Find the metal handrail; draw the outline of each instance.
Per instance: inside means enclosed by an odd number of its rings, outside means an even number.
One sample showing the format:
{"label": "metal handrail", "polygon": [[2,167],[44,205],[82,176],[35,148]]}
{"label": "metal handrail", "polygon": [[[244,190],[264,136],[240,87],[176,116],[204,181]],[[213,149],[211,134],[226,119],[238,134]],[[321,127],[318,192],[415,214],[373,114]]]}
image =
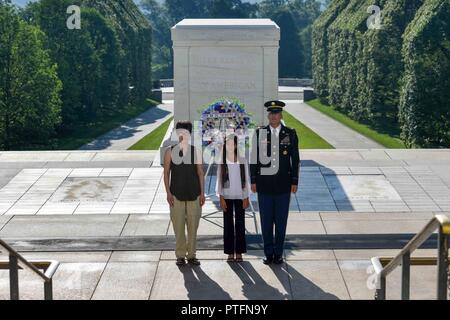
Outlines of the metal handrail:
{"label": "metal handrail", "polygon": [[[53,300],[53,277],[59,265],[59,261],[28,261],[9,245],[0,239],[0,251],[6,251],[9,256],[9,262],[0,262],[0,269],[9,269],[10,281],[10,300],[19,300],[19,282],[18,271],[21,269],[25,269],[30,271],[40,277],[44,283],[44,300]],[[45,271],[43,273],[39,270]]]}
{"label": "metal handrail", "polygon": [[[437,296],[438,300],[447,300],[448,288],[448,237],[450,234],[450,219],[444,215],[436,215],[405,247],[398,255],[385,265],[382,260],[386,263],[386,258],[375,257],[371,259],[374,270],[377,276],[377,281],[376,300],[386,300],[386,277],[393,272],[397,267],[402,266],[402,280],[401,284],[402,292],[402,300],[410,300],[410,276],[411,254],[423,245],[434,233],[437,229],[439,231],[438,246],[438,256],[437,260],[438,270]],[[429,259],[424,259],[423,265],[430,265]],[[416,258],[415,265],[419,265],[420,262]]]}

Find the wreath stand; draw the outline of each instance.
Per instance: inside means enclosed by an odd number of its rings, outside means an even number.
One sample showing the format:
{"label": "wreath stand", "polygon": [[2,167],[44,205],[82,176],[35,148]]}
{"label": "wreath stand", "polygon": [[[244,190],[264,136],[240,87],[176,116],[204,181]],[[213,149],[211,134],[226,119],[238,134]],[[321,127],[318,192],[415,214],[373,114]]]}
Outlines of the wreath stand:
{"label": "wreath stand", "polygon": [[[253,203],[251,199],[251,195],[249,194],[250,213],[246,211],[245,217],[253,218],[255,224],[255,228],[256,234],[259,234],[259,229],[258,224],[256,218],[256,212],[254,208]],[[208,162],[208,167],[205,176],[205,180],[206,182],[212,170],[212,167],[214,163],[213,159],[215,158],[216,154],[216,149],[214,149],[211,154],[211,156]],[[222,228],[224,227],[213,221],[209,220],[210,217],[218,213],[222,213],[224,212],[220,209],[207,214],[203,214],[201,218],[209,222]],[[207,194],[205,198],[213,201],[213,197],[217,195],[214,191]],[[211,185],[213,180],[213,176],[211,173],[211,178],[209,179],[207,191],[211,191]],[[222,128],[225,123],[226,119],[220,119],[220,128]],[[250,189],[248,193],[251,193]]]}

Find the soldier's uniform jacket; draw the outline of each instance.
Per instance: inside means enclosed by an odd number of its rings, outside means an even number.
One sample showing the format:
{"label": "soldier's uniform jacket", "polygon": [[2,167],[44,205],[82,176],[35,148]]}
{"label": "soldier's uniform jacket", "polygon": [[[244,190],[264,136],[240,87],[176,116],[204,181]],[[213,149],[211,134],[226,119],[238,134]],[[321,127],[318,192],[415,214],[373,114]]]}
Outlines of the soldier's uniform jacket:
{"label": "soldier's uniform jacket", "polygon": [[[257,139],[262,143],[257,143],[253,150],[252,158],[256,160],[256,165],[254,160],[250,166],[251,176],[251,183],[257,185],[257,192],[262,194],[275,195],[290,193],[292,185],[298,185],[299,179],[299,167],[300,163],[299,154],[299,143],[297,134],[295,130],[282,125],[280,131],[278,144],[272,144],[272,136],[270,126],[261,128],[256,131]],[[261,164],[259,153],[259,148],[267,149],[267,157],[271,157],[271,161],[267,164]],[[261,169],[279,166],[278,172],[271,175],[261,175]],[[267,132],[267,137],[260,137],[260,132]],[[278,151],[279,156],[275,156]],[[279,161],[279,164],[275,162]]]}

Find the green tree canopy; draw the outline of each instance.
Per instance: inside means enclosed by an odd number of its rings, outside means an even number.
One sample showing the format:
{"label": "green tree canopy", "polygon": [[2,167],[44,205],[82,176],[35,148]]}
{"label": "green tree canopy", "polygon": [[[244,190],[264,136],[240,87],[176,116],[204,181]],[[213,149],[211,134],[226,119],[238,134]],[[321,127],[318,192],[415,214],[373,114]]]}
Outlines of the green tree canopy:
{"label": "green tree canopy", "polygon": [[63,124],[67,126],[74,122],[81,121],[88,121],[94,119],[102,113],[113,109],[117,105],[120,92],[120,85],[117,74],[119,74],[122,54],[117,36],[113,28],[95,9],[87,8],[82,8],[82,29],[71,30],[67,28],[66,21],[68,17],[67,8],[74,2],[70,0],[42,0],[29,6],[26,13],[31,22],[37,24],[48,37],[47,46],[50,50],[52,59],[57,63],[59,76],[63,84],[62,98],[63,102]]}
{"label": "green tree canopy", "polygon": [[56,65],[51,61],[48,53],[44,48],[45,35],[36,27],[27,24],[20,18],[14,8],[2,1],[0,5],[0,146],[3,150],[19,149],[33,149],[43,145],[48,144],[48,140],[52,138],[55,128],[60,122],[61,101],[60,97],[61,83],[57,76]]}
{"label": "green tree canopy", "polygon": [[[321,100],[329,103],[356,120],[367,122],[379,129],[401,134],[407,145],[414,147],[427,147],[450,146],[450,100],[449,95],[450,67],[448,63],[450,0],[335,0],[315,23],[313,29],[313,71],[316,89]],[[372,4],[381,8],[381,29],[371,29],[367,27],[367,21],[370,15],[367,10]]]}
{"label": "green tree canopy", "polygon": [[280,47],[280,77],[312,77],[311,54],[311,24],[320,14],[323,1],[315,0],[266,0],[256,3],[251,3],[240,0],[194,0],[190,1],[180,0],[167,0],[163,3],[153,0],[141,0],[141,7],[153,26],[154,38],[153,72],[154,78],[173,78],[173,60],[170,28],[180,21],[186,18],[271,18],[281,26],[282,37]]}
{"label": "green tree canopy", "polygon": [[419,9],[414,20],[408,27],[404,36],[403,54],[405,63],[405,71],[403,77],[400,99],[400,117],[402,129],[402,136],[408,145],[414,147],[419,146],[435,147],[450,146],[450,25],[449,21],[450,13],[450,1],[429,0]]}

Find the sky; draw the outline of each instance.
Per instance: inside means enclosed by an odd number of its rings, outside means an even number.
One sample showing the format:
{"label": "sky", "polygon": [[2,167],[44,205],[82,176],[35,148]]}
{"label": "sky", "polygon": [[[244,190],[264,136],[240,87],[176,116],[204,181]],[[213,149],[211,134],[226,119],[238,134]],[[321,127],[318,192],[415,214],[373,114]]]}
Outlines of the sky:
{"label": "sky", "polygon": [[13,0],[12,2],[16,4],[21,6],[25,5],[28,1],[29,0]]}

